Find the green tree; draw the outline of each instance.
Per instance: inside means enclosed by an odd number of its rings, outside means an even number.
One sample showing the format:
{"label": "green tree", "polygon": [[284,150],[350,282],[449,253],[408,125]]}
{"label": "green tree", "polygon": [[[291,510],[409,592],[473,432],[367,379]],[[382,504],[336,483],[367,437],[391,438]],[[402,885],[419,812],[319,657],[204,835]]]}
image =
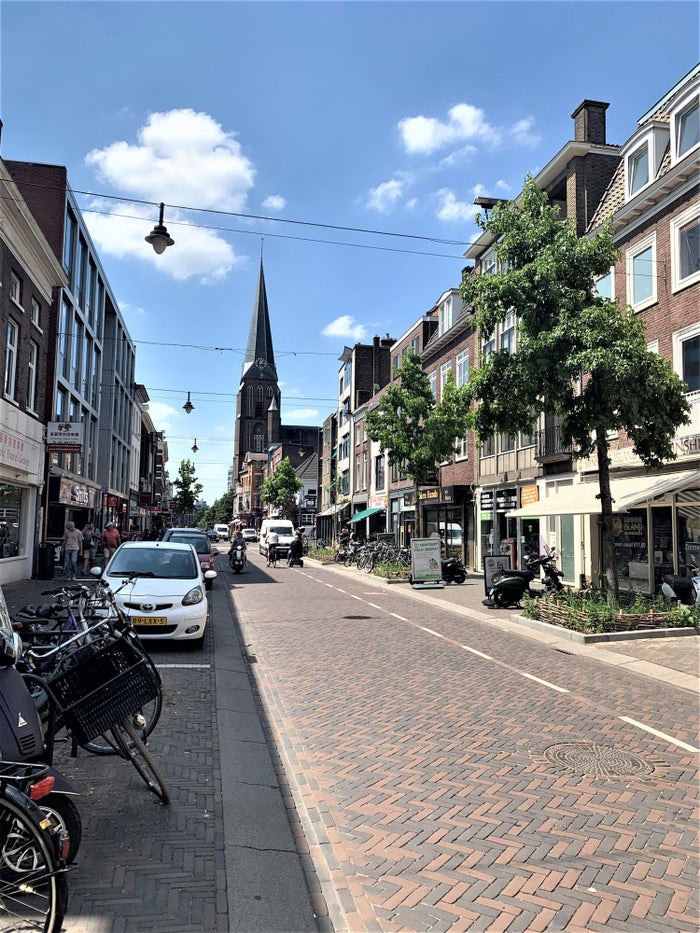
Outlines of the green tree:
{"label": "green tree", "polygon": [[420,486],[426,484],[435,471],[436,465],[449,459],[455,453],[457,440],[466,434],[469,422],[469,402],[465,387],[457,387],[451,375],[443,388],[441,402],[437,403],[430,386],[428,378],[421,368],[421,357],[411,349],[406,354],[397,373],[398,380],[388,386],[376,407],[368,412],[365,418],[365,432],[370,439],[379,442],[381,451],[387,451],[390,466],[398,465],[404,475],[413,480],[416,506],[416,537],[424,537],[424,518],[419,498]]}
{"label": "green tree", "polygon": [[177,477],[173,482],[176,492],[174,499],[174,510],[178,513],[191,512],[203,488],[202,484],[198,482],[195,472],[194,464],[188,459],[181,461]]}
{"label": "green tree", "polygon": [[473,425],[480,439],[497,432],[529,432],[541,413],[558,418],[563,444],[570,444],[578,457],[597,456],[602,516],[603,566],[609,593],[618,601],[619,589],[614,546],[608,432],[626,432],[636,453],[649,470],[675,458],[671,441],[679,425],[687,423],[689,410],[682,383],[667,360],[647,349],[643,326],[631,310],[596,295],[595,278],[608,273],[617,256],[611,225],[593,238],[577,237],[572,220],[562,221],[530,175],[518,201],[495,205],[490,218],[476,218],[479,226],[493,236],[501,271],[493,275],[464,275],[461,296],[475,308],[482,338],[490,340],[498,323],[514,310],[518,319],[516,351],[494,350],[470,376],[469,393],[475,405]]}
{"label": "green tree", "polygon": [[260,497],[262,501],[275,508],[279,509],[283,517],[296,521],[297,512],[296,495],[303,486],[303,482],[296,474],[289,458],[285,457],[279,464],[272,475],[265,480],[260,489]]}

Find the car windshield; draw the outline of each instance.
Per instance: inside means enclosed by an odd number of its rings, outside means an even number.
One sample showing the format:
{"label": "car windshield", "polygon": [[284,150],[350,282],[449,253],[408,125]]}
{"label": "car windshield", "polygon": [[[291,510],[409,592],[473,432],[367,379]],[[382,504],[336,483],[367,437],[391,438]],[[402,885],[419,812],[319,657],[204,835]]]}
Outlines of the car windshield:
{"label": "car windshield", "polygon": [[109,575],[124,577],[132,575],[147,577],[171,579],[196,579],[199,575],[199,568],[193,554],[189,551],[161,547],[157,548],[133,548],[123,547],[116,553],[109,568]]}
{"label": "car windshield", "polygon": [[268,534],[274,532],[280,535],[284,535],[288,536],[292,534],[291,530],[287,527],[283,526],[271,526],[268,531]]}
{"label": "car windshield", "polygon": [[209,554],[210,550],[209,540],[206,536],[197,534],[198,535],[172,534],[169,540],[184,543],[192,544],[198,553]]}

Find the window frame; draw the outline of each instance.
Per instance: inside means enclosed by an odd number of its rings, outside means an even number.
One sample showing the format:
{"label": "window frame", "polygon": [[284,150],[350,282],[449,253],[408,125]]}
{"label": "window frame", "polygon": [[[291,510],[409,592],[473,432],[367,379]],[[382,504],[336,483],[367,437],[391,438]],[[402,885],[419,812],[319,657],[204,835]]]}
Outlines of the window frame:
{"label": "window frame", "polygon": [[41,320],[41,303],[34,297],[31,298],[31,322],[38,330],[42,331]]}
{"label": "window frame", "polygon": [[695,225],[700,227],[700,202],[690,207],[677,216],[671,219],[670,224],[671,258],[672,286],[672,292],[677,292],[700,281],[700,268],[681,279],[681,259],[682,247],[681,238],[683,229],[688,228],[695,220]]}
{"label": "window frame", "polygon": [[9,297],[13,304],[24,312],[24,310],[22,303],[22,290],[23,284],[21,276],[12,269],[10,272],[10,279],[8,291]]}
{"label": "window frame", "polygon": [[4,378],[3,391],[4,397],[16,403],[18,358],[20,335],[19,325],[13,319],[8,318],[6,333],[5,380]]}
{"label": "window frame", "polygon": [[38,375],[39,346],[34,340],[29,340],[27,364],[27,396],[26,407],[28,411],[36,413],[37,387]]}
{"label": "window frame", "polygon": [[[595,279],[594,286],[597,295],[600,298],[611,301],[615,299],[615,267],[613,264],[610,268],[609,272],[604,275],[599,276]],[[601,295],[598,289],[598,283],[605,279],[609,279],[610,283],[610,295]]]}
{"label": "window frame", "polygon": [[[626,252],[627,296],[628,303],[636,313],[643,311],[658,301],[658,277],[656,273],[656,233],[653,232],[629,248]],[[634,263],[646,250],[651,250],[651,294],[637,301],[633,300],[635,296],[634,290],[635,272]]]}
{"label": "window frame", "polygon": [[679,101],[670,114],[671,152],[672,164],[684,159],[700,146],[700,137],[684,151],[680,151],[681,134],[679,132],[679,123],[682,117],[686,115],[694,109],[698,110],[698,116],[700,120],[700,88],[696,80],[694,87]]}
{"label": "window frame", "polygon": [[469,358],[469,348],[465,348],[457,354],[456,358],[455,375],[455,381],[457,386],[462,386],[467,384],[469,379],[469,367],[470,363]]}
{"label": "window frame", "polygon": [[[679,378],[683,379],[683,351],[684,345],[689,339],[700,338],[700,322],[696,322],[688,327],[674,333],[672,337],[673,367]],[[700,396],[700,387],[697,389],[689,389],[686,396]]]}

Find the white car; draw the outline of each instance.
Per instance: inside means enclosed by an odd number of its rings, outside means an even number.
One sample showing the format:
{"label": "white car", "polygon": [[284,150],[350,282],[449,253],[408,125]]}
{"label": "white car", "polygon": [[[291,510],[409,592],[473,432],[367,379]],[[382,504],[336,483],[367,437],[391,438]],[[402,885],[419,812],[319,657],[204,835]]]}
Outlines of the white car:
{"label": "white car", "polygon": [[257,542],[258,538],[257,532],[252,528],[242,528],[242,534],[243,538],[246,543],[251,542]]}
{"label": "white car", "polygon": [[130,618],[134,628],[142,639],[163,638],[189,642],[192,648],[202,648],[208,609],[204,582],[217,577],[214,570],[202,571],[197,553],[191,544],[173,541],[141,541],[123,543],[117,550],[106,567],[102,576],[116,594],[117,602]]}

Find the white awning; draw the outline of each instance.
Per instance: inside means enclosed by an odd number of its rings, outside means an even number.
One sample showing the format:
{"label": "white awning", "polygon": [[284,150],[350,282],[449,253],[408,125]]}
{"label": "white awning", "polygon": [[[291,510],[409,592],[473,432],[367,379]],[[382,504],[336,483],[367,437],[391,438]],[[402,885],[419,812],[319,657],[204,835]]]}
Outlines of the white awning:
{"label": "white awning", "polygon": [[328,509],[322,512],[316,514],[317,518],[323,517],[327,517],[335,515],[339,512],[348,507],[350,503],[347,502],[342,504],[332,506]]}
{"label": "white awning", "polygon": [[[700,486],[700,470],[686,470],[663,474],[648,474],[611,480],[611,491],[613,502],[613,512],[627,511],[651,499],[695,485]],[[599,495],[599,485],[597,480],[575,484],[561,488],[553,495],[543,500],[506,513],[508,517],[542,517],[554,515],[598,514],[602,511]]]}

